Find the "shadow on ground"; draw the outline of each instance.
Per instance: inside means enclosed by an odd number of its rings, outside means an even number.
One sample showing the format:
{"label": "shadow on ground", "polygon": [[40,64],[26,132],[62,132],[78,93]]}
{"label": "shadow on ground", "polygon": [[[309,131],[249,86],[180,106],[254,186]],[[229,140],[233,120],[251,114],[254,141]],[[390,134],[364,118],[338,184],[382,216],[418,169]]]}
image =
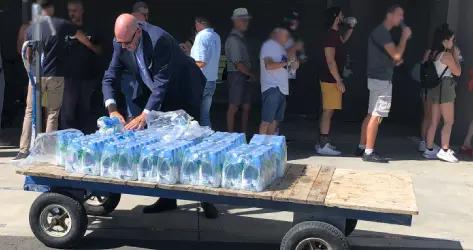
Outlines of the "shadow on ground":
{"label": "shadow on ground", "polygon": [[[203,249],[207,250],[220,249],[240,249],[249,250],[256,249],[260,250],[279,249],[279,243],[287,230],[292,226],[292,222],[258,218],[252,217],[258,215],[277,212],[270,209],[259,209],[237,212],[229,211],[239,207],[229,206],[218,206],[220,213],[220,218],[216,220],[208,220],[201,216],[196,216],[197,203],[184,205],[178,210],[164,214],[152,215],[141,215],[142,206],[137,206],[130,210],[118,210],[113,212],[111,217],[89,217],[89,233],[78,247],[85,249],[109,249],[134,248],[179,250],[184,249]],[[433,238],[417,237],[360,230],[356,230],[349,238],[353,250],[378,250],[405,249],[409,250],[430,249],[444,250],[449,249],[463,249],[461,243],[457,241]],[[253,230],[259,234],[265,234],[264,238],[267,242],[259,242],[252,239],[251,234]],[[143,223],[137,216],[147,216]],[[175,229],[183,226],[188,229]],[[172,223],[183,223],[179,225],[172,225]],[[134,222],[132,218],[137,218]]]}

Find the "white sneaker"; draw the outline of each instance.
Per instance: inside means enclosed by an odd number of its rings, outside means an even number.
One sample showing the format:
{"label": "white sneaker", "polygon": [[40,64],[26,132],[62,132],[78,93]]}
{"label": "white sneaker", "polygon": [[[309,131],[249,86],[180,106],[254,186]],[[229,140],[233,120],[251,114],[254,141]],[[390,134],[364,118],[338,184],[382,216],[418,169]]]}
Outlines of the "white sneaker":
{"label": "white sneaker", "polygon": [[442,160],[448,162],[453,163],[457,163],[459,160],[455,157],[454,152],[453,150],[449,149],[445,152],[444,150],[439,150],[438,154],[437,152],[437,157]]}
{"label": "white sneaker", "polygon": [[426,142],[424,141],[420,141],[418,147],[418,151],[421,152],[425,152],[426,150]]}
{"label": "white sneaker", "polygon": [[423,154],[423,157],[427,159],[435,159],[439,158],[437,156],[438,150],[434,149],[432,150],[428,150],[426,149]]}
{"label": "white sneaker", "polygon": [[327,146],[332,149],[335,150],[337,149],[336,146],[333,145],[329,143],[327,143]]}
{"label": "white sneaker", "polygon": [[327,144],[322,148],[318,145],[317,144],[315,148],[317,153],[317,154],[331,156],[337,156],[341,155],[341,152],[334,149],[328,144]]}

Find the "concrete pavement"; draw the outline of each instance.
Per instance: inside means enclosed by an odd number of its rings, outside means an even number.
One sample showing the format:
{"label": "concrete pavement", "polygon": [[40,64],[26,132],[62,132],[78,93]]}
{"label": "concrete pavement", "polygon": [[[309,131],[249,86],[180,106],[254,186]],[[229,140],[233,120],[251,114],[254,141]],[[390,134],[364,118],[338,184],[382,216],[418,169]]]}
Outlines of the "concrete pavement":
{"label": "concrete pavement", "polygon": [[[404,170],[408,171],[412,176],[420,212],[419,216],[415,216],[411,227],[365,222],[359,222],[357,229],[349,239],[355,249],[473,249],[473,163],[466,159],[458,164],[449,164],[436,161],[424,161],[415,150],[416,144],[409,138],[405,128],[394,128],[381,130],[379,151],[387,153],[394,159],[387,165],[369,164],[349,155],[357,141],[358,125],[345,124],[339,127],[333,142],[348,155],[341,157],[326,157],[314,156],[313,149],[316,133],[312,129],[314,124],[304,121],[294,121],[284,125],[281,130],[293,141],[288,145],[290,161],[296,163],[312,163],[330,165],[338,168]],[[208,220],[196,214],[197,203],[180,200],[180,209],[165,214],[144,215],[140,212],[142,206],[154,202],[153,198],[134,196],[124,196],[117,210],[108,217],[90,217],[88,234],[82,248],[111,248],[208,249],[278,249],[278,245],[285,232],[291,227],[292,213],[255,208],[245,208],[223,205],[218,205],[221,214],[218,220]],[[0,205],[0,249],[39,249],[43,246],[34,239],[28,225],[28,215],[29,207],[37,194],[22,191],[22,176],[15,175],[10,159],[16,152],[14,148],[1,148],[0,153]]]}

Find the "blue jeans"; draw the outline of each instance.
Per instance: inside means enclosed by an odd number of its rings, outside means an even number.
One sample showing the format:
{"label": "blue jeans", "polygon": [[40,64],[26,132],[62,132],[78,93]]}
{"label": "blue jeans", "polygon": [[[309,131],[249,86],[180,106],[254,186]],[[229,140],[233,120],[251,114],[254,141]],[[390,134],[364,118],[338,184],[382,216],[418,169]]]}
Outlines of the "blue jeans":
{"label": "blue jeans", "polygon": [[133,75],[127,74],[122,74],[121,85],[121,90],[125,98],[127,110],[127,118],[135,117],[139,115],[141,113],[141,109],[133,102],[132,95],[133,91],[132,84],[136,79]]}
{"label": "blue jeans", "polygon": [[212,98],[214,94],[216,87],[216,81],[207,81],[204,89],[201,107],[201,111],[200,124],[202,126],[207,126],[211,127],[210,114],[210,110],[212,102]]}

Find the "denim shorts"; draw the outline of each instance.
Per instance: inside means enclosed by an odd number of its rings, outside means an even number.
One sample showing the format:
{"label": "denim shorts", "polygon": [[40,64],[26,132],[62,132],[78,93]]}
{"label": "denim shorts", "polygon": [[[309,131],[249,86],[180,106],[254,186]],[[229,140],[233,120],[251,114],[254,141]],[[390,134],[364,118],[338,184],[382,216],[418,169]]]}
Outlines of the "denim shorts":
{"label": "denim shorts", "polygon": [[262,121],[270,123],[274,121],[278,121],[279,122],[283,120],[286,107],[286,96],[280,92],[279,88],[275,87],[268,89],[262,93]]}

